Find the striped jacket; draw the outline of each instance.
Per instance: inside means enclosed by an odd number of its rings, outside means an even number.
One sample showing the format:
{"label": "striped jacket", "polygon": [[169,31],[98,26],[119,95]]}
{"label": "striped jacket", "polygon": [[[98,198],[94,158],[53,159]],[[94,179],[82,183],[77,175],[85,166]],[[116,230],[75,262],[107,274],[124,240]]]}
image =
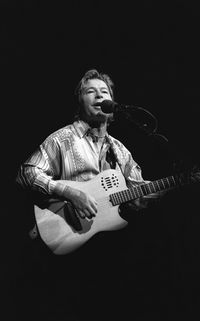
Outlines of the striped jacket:
{"label": "striped jacket", "polygon": [[116,160],[116,169],[122,172],[126,180],[128,185],[134,185],[144,183],[139,165],[134,161],[131,154],[121,142],[111,136],[107,133],[105,137],[102,149],[99,151],[96,143],[88,133],[90,129],[89,125],[83,121],[79,120],[56,131],[47,137],[39,147],[20,167],[17,178],[17,182],[24,187],[50,195],[52,195],[56,186],[56,181],[61,180],[86,181],[91,179],[105,169],[105,156],[109,148],[111,148]]}

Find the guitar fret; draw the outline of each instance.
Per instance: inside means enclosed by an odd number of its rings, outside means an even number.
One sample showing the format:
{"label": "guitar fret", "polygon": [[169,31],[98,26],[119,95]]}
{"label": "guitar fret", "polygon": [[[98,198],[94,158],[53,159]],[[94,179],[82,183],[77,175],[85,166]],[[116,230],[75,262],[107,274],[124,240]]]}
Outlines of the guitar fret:
{"label": "guitar fret", "polygon": [[132,194],[133,194],[131,189],[127,189],[129,190],[126,190],[127,196],[127,201],[134,199],[133,198]]}
{"label": "guitar fret", "polygon": [[131,198],[129,199],[133,199],[132,200],[137,198],[135,193],[135,189],[133,188],[129,190],[130,192],[130,193]]}
{"label": "guitar fret", "polygon": [[138,191],[139,197],[145,196],[144,195],[145,193],[143,189],[143,186],[146,186],[142,184],[138,186]]}
{"label": "guitar fret", "polygon": [[159,183],[160,190],[163,190],[164,186],[162,181],[160,180],[158,180],[158,185]]}
{"label": "guitar fret", "polygon": [[120,192],[118,193],[119,197],[120,203],[123,203],[123,192]]}
{"label": "guitar fret", "polygon": [[149,184],[151,189],[152,193],[155,193],[157,191],[153,182],[152,182]]}
{"label": "guitar fret", "polygon": [[120,202],[120,198],[119,191],[116,195],[116,199],[117,203],[118,204],[122,203]]}
{"label": "guitar fret", "polygon": [[166,179],[168,183],[169,188],[170,186],[170,177],[167,177]]}
{"label": "guitar fret", "polygon": [[146,196],[149,192],[148,184],[146,184],[145,186],[144,184],[145,194]]}
{"label": "guitar fret", "polygon": [[122,198],[122,193],[120,191],[118,194],[120,204],[121,202],[122,204],[123,199]]}
{"label": "guitar fret", "polygon": [[114,193],[110,195],[110,199],[112,203],[113,207],[114,206],[118,204],[118,198],[117,193]]}
{"label": "guitar fret", "polygon": [[166,187],[170,188],[168,187],[170,187],[170,183],[168,178],[167,176],[164,180],[166,184]]}
{"label": "guitar fret", "polygon": [[145,194],[144,193],[142,189],[142,184],[138,186],[138,189],[139,197],[141,197]]}
{"label": "guitar fret", "polygon": [[138,189],[138,185],[135,189],[135,194],[136,198],[139,198],[140,196]]}
{"label": "guitar fret", "polygon": [[174,176],[171,176],[172,181],[174,185],[175,186],[176,186],[176,182]]}
{"label": "guitar fret", "polygon": [[147,194],[151,193],[150,183],[146,184],[146,186]]}
{"label": "guitar fret", "polygon": [[169,187],[176,186],[177,184],[173,176],[171,176],[167,178],[169,183]]}
{"label": "guitar fret", "polygon": [[155,182],[156,187],[157,185],[157,190],[160,191],[160,187],[157,180]]}
{"label": "guitar fret", "polygon": [[123,192],[124,191],[119,192],[120,202],[121,203],[125,202],[124,201],[124,197]]}
{"label": "guitar fret", "polygon": [[162,185],[163,185],[163,189],[167,188],[166,187],[165,183],[165,179],[161,179]]}
{"label": "guitar fret", "polygon": [[130,195],[129,190],[124,190],[123,192],[122,190],[123,198],[124,203],[125,202],[130,200]]}
{"label": "guitar fret", "polygon": [[158,180],[160,181],[161,188],[162,190],[166,188],[165,187],[163,179]]}
{"label": "guitar fret", "polygon": [[163,178],[163,181],[162,179],[165,189],[167,188],[167,182],[166,178]]}
{"label": "guitar fret", "polygon": [[146,194],[146,189],[144,184],[141,184],[139,187],[141,192],[141,196],[147,195]]}

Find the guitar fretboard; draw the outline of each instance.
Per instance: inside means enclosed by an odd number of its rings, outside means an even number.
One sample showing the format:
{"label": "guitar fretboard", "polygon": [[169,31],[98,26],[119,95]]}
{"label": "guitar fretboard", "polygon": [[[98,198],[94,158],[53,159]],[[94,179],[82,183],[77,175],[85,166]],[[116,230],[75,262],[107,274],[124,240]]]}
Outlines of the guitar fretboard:
{"label": "guitar fretboard", "polygon": [[181,180],[174,176],[170,176],[165,178],[164,178],[149,182],[150,183],[141,184],[132,188],[117,192],[110,195],[110,202],[111,200],[113,206],[119,205],[126,202],[154,193],[165,190],[174,188],[182,184]]}

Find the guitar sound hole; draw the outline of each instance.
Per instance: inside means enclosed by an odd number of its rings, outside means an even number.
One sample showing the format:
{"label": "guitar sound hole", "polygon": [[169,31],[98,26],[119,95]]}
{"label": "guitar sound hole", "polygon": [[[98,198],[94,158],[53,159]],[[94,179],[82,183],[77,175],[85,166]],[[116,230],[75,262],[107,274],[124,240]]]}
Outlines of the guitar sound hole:
{"label": "guitar sound hole", "polygon": [[116,175],[112,174],[112,176],[110,177],[101,178],[101,184],[103,188],[107,191],[109,189],[114,187],[118,187],[119,185],[119,181]]}

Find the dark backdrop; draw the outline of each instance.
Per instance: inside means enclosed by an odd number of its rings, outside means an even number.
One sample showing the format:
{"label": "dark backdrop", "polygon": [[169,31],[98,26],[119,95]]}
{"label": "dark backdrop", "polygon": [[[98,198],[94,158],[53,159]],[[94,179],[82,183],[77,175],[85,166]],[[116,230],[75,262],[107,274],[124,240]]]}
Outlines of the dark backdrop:
{"label": "dark backdrop", "polygon": [[[159,144],[148,137],[131,123],[122,119],[114,123],[110,129],[112,135],[120,139],[133,153],[134,157],[142,167],[145,178],[152,179],[164,176],[174,169],[173,162],[174,158],[183,160],[184,166],[199,163],[199,121],[200,85],[199,74],[200,68],[199,55],[200,7],[198,1],[133,1],[129,3],[89,2],[55,2],[2,0],[0,11],[1,30],[0,37],[1,52],[0,57],[2,82],[1,103],[2,117],[2,185],[4,194],[2,212],[2,257],[3,277],[7,310],[16,306],[12,303],[20,293],[16,284],[23,268],[21,258],[26,242],[23,225],[23,206],[19,205],[18,198],[14,185],[14,180],[19,166],[48,134],[66,124],[71,122],[75,106],[73,94],[77,83],[87,69],[94,68],[107,73],[113,78],[116,87],[115,100],[121,103],[141,106],[151,112],[158,120],[157,132],[168,138],[169,144]],[[160,220],[154,217],[153,224],[149,218],[143,225],[148,226],[162,234],[163,223],[166,230],[167,239],[173,239],[170,249],[173,260],[172,266],[176,272],[173,276],[176,286],[172,310],[188,312],[191,321],[197,312],[199,287],[199,219],[198,188],[191,188],[180,195],[175,194],[166,199],[161,214],[164,218],[160,226]],[[148,244],[151,233],[147,233],[148,238],[143,231],[144,244]],[[169,154],[168,148],[172,148],[173,152]],[[172,313],[170,318],[165,320],[173,320]]]}

